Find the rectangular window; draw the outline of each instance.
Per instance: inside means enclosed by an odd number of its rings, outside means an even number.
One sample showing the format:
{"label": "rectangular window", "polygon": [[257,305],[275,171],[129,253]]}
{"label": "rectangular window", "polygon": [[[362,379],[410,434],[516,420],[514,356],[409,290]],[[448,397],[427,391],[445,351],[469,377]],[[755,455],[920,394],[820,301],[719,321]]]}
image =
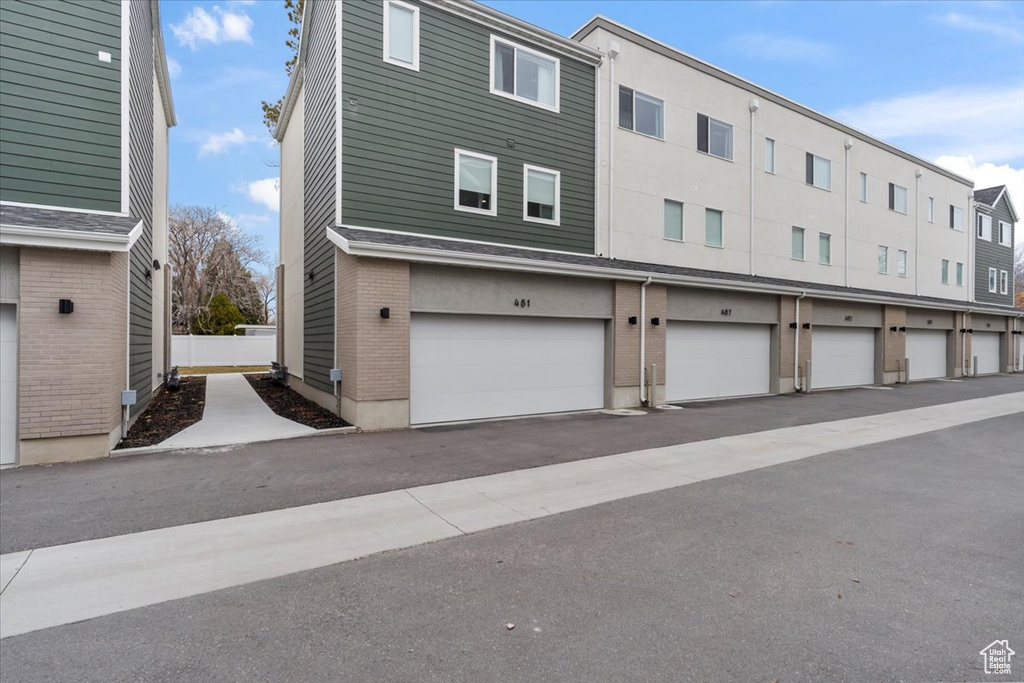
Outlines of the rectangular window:
{"label": "rectangular window", "polygon": [[991,293],[997,293],[997,269],[993,268],[989,268],[988,273],[988,291]]}
{"label": "rectangular window", "polygon": [[419,8],[398,0],[385,0],[384,5],[383,58],[385,62],[413,70],[419,71]]}
{"label": "rectangular window", "polygon": [[992,235],[992,220],[990,216],[983,214],[977,214],[977,237],[984,240],[991,241]]}
{"label": "rectangular window", "polygon": [[560,63],[557,58],[550,57],[532,49],[501,39],[491,36],[491,93],[514,99],[557,112],[559,108],[559,81]]}
{"label": "rectangular window", "polygon": [[819,264],[830,265],[831,263],[831,234],[821,233],[819,235]]}
{"label": "rectangular window", "polygon": [[1011,246],[1011,226],[1008,222],[1000,221],[998,223],[998,234],[999,244],[1005,246]]}
{"label": "rectangular window", "polygon": [[860,175],[860,191],[859,198],[861,202],[867,202],[867,183],[868,179],[867,174],[862,172]]}
{"label": "rectangular window", "polygon": [[883,274],[888,274],[888,247],[879,245],[878,252],[878,273]]}
{"label": "rectangular window", "polygon": [[927,209],[928,221],[930,223],[934,223],[934,210],[935,204],[934,197],[928,197],[928,205]]}
{"label": "rectangular window", "polygon": [[806,155],[806,183],[825,190],[831,190],[831,161],[808,152]]}
{"label": "rectangular window", "polygon": [[497,158],[482,154],[455,149],[455,210],[496,216]]}
{"label": "rectangular window", "polygon": [[901,186],[896,185],[893,183],[889,183],[889,209],[903,214],[907,214],[907,189]]}
{"label": "rectangular window", "polygon": [[900,277],[907,277],[907,251],[903,250],[898,250],[897,269],[897,275]]}
{"label": "rectangular window", "polygon": [[697,138],[699,151],[728,160],[733,160],[733,126],[702,114],[698,114],[698,129]]}
{"label": "rectangular window", "polygon": [[964,212],[962,208],[950,205],[950,228],[960,231],[963,231],[964,227]]}
{"label": "rectangular window", "polygon": [[775,141],[770,138],[765,138],[765,171],[771,174],[775,174]]}
{"label": "rectangular window", "polygon": [[805,229],[794,226],[792,229],[792,258],[798,260],[805,260]]}
{"label": "rectangular window", "polygon": [[524,165],[523,169],[524,181],[524,198],[523,217],[525,221],[558,225],[560,220],[560,172],[529,165]]}
{"label": "rectangular window", "polygon": [[709,246],[718,247],[723,247],[723,215],[721,211],[710,209],[706,209],[706,223],[705,244]]}
{"label": "rectangular window", "polygon": [[662,100],[650,96],[633,90],[624,86],[619,87],[619,126],[629,130],[660,139],[664,139],[664,104]]}
{"label": "rectangular window", "polygon": [[945,259],[942,259],[941,264],[941,284],[949,284],[949,260]]}
{"label": "rectangular window", "polygon": [[1008,271],[1002,270],[1000,273],[1000,293],[1004,295],[1008,294]]}
{"label": "rectangular window", "polygon": [[956,262],[956,286],[963,286],[964,276],[964,264],[961,262]]}
{"label": "rectangular window", "polygon": [[664,238],[672,240],[683,241],[683,204],[672,200],[664,200]]}

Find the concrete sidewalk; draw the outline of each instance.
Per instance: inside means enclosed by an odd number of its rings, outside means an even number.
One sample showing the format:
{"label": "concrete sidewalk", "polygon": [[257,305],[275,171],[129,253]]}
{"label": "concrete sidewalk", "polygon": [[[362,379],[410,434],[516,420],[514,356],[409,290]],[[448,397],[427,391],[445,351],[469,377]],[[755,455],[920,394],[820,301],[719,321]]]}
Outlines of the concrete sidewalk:
{"label": "concrete sidewalk", "polygon": [[407,547],[827,453],[913,436],[1024,411],[1024,393],[1015,393],[857,418],[786,428],[632,452],[361,497],[15,553],[0,556],[2,638],[347,561],[378,552]]}
{"label": "concrete sidewalk", "polygon": [[201,448],[288,438],[314,433],[315,429],[276,415],[259,396],[241,373],[207,375],[206,402],[202,420],[161,442],[158,446],[169,448]]}

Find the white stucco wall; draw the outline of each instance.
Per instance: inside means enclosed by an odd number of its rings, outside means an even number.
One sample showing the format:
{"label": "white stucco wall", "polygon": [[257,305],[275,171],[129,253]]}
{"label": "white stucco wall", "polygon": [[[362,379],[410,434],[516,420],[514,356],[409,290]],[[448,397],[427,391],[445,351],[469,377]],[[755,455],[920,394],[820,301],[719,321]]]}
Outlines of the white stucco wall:
{"label": "white stucco wall", "polygon": [[152,288],[152,385],[154,389],[162,384],[162,374],[166,366],[165,355],[167,306],[171,303],[165,301],[165,281],[168,271],[166,267],[168,250],[168,127],[157,79],[154,71],[153,96],[154,125],[153,130],[153,242],[153,258],[159,261],[161,268],[153,271]]}
{"label": "white stucco wall", "polygon": [[303,374],[304,301],[303,296],[303,141],[304,119],[304,89],[300,89],[281,147],[280,226],[280,259],[284,267],[282,332],[284,336],[284,362],[290,374],[301,378]]}

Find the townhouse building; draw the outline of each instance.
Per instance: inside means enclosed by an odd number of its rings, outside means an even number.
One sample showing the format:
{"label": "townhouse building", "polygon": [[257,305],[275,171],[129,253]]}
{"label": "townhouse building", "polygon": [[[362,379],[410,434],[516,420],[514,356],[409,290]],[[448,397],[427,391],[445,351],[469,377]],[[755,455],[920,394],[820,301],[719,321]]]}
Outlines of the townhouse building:
{"label": "townhouse building", "polygon": [[5,0],[0,6],[0,349],[0,463],[21,465],[106,456],[161,384],[168,359],[167,294],[167,134],[175,119],[156,2],[148,0],[103,0],[55,3],[32,0]]}
{"label": "townhouse building", "polygon": [[[885,383],[1009,370],[1015,363],[1020,316],[970,302],[972,182],[600,16],[568,40],[475,3],[458,0],[384,0],[362,4],[307,0],[299,56],[276,133],[282,147],[279,354],[293,387],[366,429]],[[971,342],[994,334],[995,346]]]}
{"label": "townhouse building", "polygon": [[973,300],[981,303],[1012,307],[1014,303],[1015,288],[1014,284],[1014,250],[1015,224],[1019,219],[1005,185],[976,190],[973,195],[975,212],[974,243],[975,275]]}

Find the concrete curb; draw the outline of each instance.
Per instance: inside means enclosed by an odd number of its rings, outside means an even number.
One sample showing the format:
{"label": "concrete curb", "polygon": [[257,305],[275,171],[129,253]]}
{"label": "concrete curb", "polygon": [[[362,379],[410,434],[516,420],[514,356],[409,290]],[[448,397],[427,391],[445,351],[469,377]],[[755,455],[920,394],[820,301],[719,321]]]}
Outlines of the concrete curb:
{"label": "concrete curb", "polygon": [[318,430],[312,433],[281,438],[261,439],[257,440],[227,443],[193,447],[172,447],[162,446],[158,444],[153,446],[129,448],[112,450],[109,455],[110,458],[116,458],[137,455],[170,452],[189,451],[189,452],[223,448],[276,441],[289,441],[297,439],[312,438],[331,435],[363,433],[361,429],[355,426]]}

